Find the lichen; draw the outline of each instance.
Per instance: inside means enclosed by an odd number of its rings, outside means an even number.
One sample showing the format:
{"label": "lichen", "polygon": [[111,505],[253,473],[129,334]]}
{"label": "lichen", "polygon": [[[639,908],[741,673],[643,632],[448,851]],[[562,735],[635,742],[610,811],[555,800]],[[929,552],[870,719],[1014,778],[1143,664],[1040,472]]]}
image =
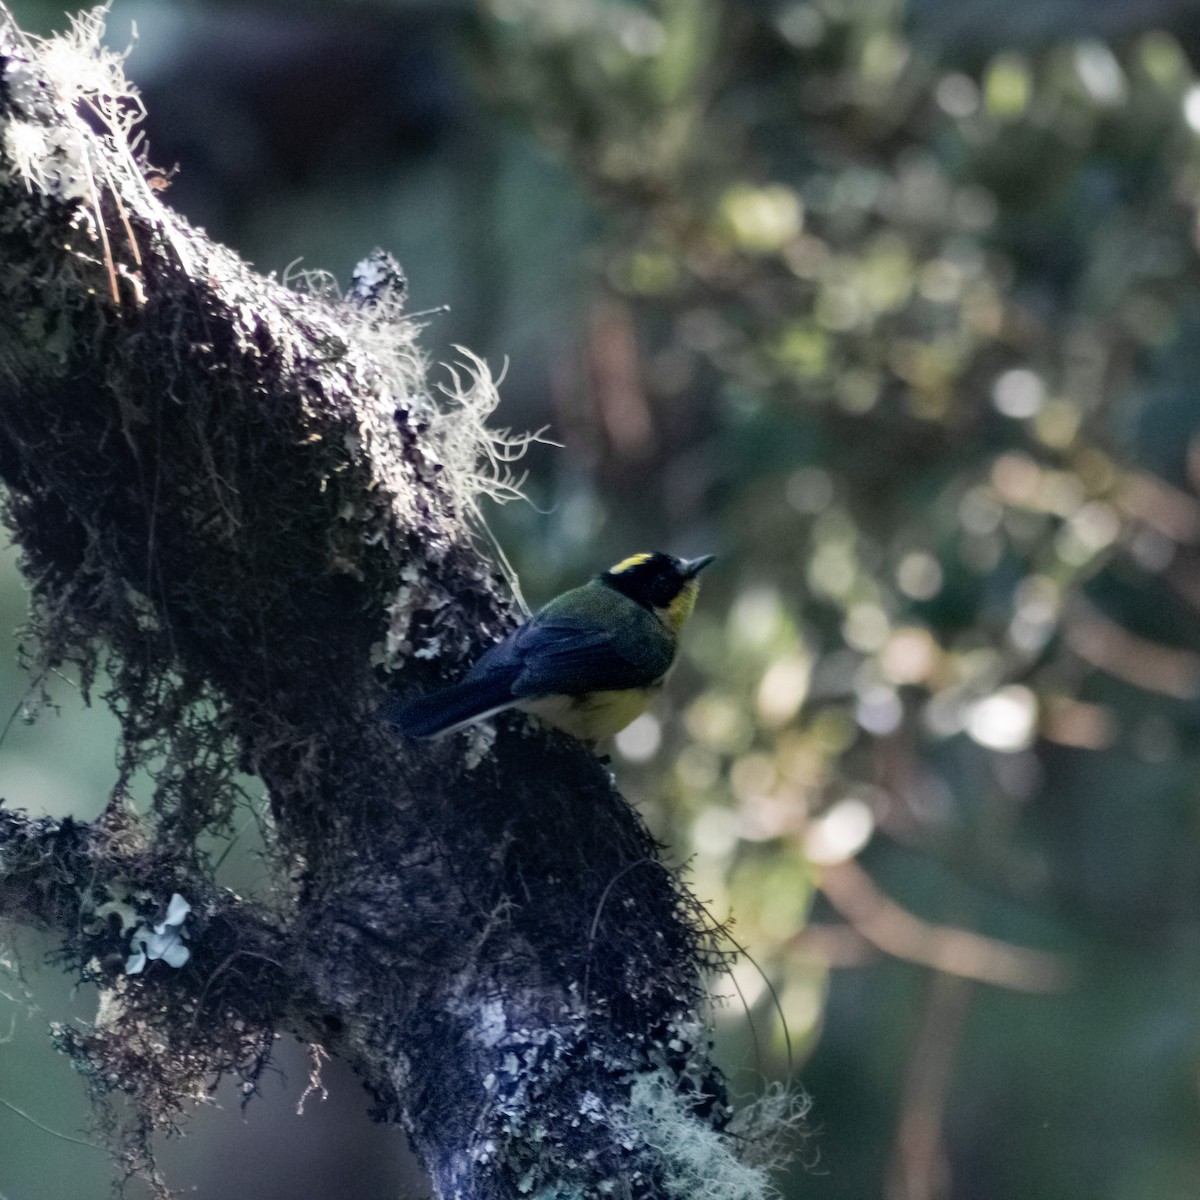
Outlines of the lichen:
{"label": "lichen", "polygon": [[[475,742],[465,767],[460,745],[401,745],[376,717],[390,671],[402,686],[425,686],[510,627],[515,616],[476,541],[472,512],[481,494],[510,492],[512,439],[486,430],[497,392],[486,366],[467,355],[435,401],[396,269],[373,257],[344,298],[320,280],[303,293],[262,278],[168,212],[145,180],[147,168],[119,138],[125,86],[109,60],[88,95],[114,94],[107,133],[78,122],[58,82],[37,83],[39,56],[59,51],[25,42],[0,20],[0,57],[20,65],[16,89],[0,87],[0,123],[13,118],[81,136],[96,186],[82,197],[10,155],[0,161],[0,357],[0,475],[11,489],[6,513],[31,584],[34,688],[47,671],[73,665],[88,698],[100,690],[121,721],[118,785],[102,820],[89,827],[12,822],[5,857],[29,847],[64,937],[63,965],[101,988],[102,1006],[93,1027],[62,1026],[58,1038],[100,1098],[127,1091],[138,1104],[122,1145],[126,1169],[151,1170],[151,1133],[174,1125],[221,1073],[234,1073],[250,1097],[281,1027],[348,1058],[375,1097],[377,1114],[410,1130],[445,1194],[569,1193],[578,1179],[592,1196],[625,1175],[636,1200],[664,1194],[693,1126],[714,1131],[699,1143],[715,1162],[729,1115],[704,1028],[696,1024],[703,970],[721,964],[710,924],[602,766],[579,744],[502,719]],[[276,912],[257,908],[216,888],[208,845],[226,832],[256,772],[269,795]],[[130,928],[155,927],[172,892],[188,897],[189,959],[178,970],[150,960],[143,974],[125,976]],[[662,1122],[630,1100],[644,1074],[664,1079]],[[139,774],[154,784],[150,811],[136,816],[123,802]]]}
{"label": "lichen", "polygon": [[693,1104],[680,1094],[675,1081],[662,1070],[640,1075],[631,1088],[626,1127],[639,1144],[655,1150],[655,1161],[669,1195],[701,1200],[760,1200],[769,1194],[769,1181],[765,1170],[742,1163],[731,1154],[727,1139],[709,1124],[697,1118]]}

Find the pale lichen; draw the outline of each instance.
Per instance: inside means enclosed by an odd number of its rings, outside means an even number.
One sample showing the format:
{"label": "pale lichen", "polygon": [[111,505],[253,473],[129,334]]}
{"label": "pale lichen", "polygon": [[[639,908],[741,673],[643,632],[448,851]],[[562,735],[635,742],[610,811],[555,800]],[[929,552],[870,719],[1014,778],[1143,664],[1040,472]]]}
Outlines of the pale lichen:
{"label": "pale lichen", "polygon": [[728,1138],[697,1117],[693,1103],[679,1093],[676,1082],[663,1070],[641,1074],[631,1087],[629,1111],[625,1117],[627,1129],[639,1144],[655,1151],[654,1159],[667,1190],[664,1194],[700,1200],[762,1200],[771,1193],[767,1171],[740,1161],[731,1153]]}

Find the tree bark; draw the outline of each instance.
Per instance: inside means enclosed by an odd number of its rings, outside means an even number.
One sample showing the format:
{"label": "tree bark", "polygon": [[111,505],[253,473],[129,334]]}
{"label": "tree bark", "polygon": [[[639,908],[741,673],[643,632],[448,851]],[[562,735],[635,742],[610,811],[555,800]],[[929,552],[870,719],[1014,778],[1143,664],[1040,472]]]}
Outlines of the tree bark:
{"label": "tree bark", "polygon": [[[65,956],[102,996],[96,1026],[59,1036],[99,1096],[118,1088],[138,1098],[142,1120],[123,1145],[128,1167],[144,1165],[150,1131],[169,1123],[219,1072],[238,1071],[251,1085],[277,1031],[290,1030],[348,1059],[374,1097],[374,1115],[406,1128],[441,1197],[760,1197],[765,1175],[735,1157],[721,1077],[710,1061],[702,971],[720,963],[712,928],[590,750],[516,718],[501,718],[494,742],[478,733],[429,744],[398,739],[376,717],[385,675],[403,690],[443,680],[513,621],[500,585],[470,537],[485,378],[446,412],[433,401],[395,272],[380,258],[366,265],[351,297],[295,292],[255,274],[160,202],[160,178],[129,150],[125,127],[137,103],[88,24],[50,48],[27,41],[0,8],[0,474],[9,489],[7,515],[30,581],[40,666],[77,665],[86,690],[103,667],[123,729],[122,776],[104,817],[91,826],[0,813],[0,917],[42,925],[62,936]],[[228,829],[240,769],[259,775],[269,793],[279,893],[267,907],[218,888],[199,836]],[[173,892],[188,900],[188,963],[125,974],[132,925],[159,922]],[[154,812],[138,819],[123,802],[126,780],[142,767],[155,774]]]}

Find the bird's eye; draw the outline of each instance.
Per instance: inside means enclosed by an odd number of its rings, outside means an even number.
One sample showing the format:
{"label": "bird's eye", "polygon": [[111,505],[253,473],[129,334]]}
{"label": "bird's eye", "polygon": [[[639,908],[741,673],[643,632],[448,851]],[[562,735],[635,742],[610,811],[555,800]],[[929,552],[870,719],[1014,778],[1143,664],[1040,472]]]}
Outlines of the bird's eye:
{"label": "bird's eye", "polygon": [[678,581],[671,576],[660,574],[652,580],[647,590],[647,598],[653,607],[665,607],[673,600],[678,591]]}

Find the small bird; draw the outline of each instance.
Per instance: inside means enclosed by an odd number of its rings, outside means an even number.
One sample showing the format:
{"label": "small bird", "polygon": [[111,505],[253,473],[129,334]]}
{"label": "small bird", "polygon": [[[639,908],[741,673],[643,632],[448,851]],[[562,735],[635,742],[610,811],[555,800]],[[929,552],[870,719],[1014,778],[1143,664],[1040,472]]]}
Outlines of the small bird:
{"label": "small bird", "polygon": [[715,558],[711,554],[686,561],[663,553],[639,553],[622,560],[584,585],[559,595],[477,660],[461,681],[447,688],[391,707],[387,720],[409,737],[426,738],[448,734],[508,708],[519,708],[582,741],[598,742],[618,732],[646,710],[675,658],[680,630],[694,609],[699,587],[697,576]]}

